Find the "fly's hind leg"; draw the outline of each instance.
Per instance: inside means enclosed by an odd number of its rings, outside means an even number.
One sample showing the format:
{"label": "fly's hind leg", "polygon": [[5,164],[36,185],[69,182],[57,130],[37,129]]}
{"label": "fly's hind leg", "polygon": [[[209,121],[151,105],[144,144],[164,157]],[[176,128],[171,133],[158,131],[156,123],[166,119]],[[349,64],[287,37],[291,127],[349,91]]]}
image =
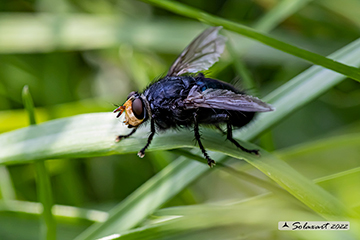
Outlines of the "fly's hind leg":
{"label": "fly's hind leg", "polygon": [[117,142],[121,141],[121,140],[129,137],[135,133],[137,129],[138,128],[134,128],[129,134],[125,135],[120,135],[114,140]]}
{"label": "fly's hind leg", "polygon": [[145,151],[149,146],[150,145],[153,138],[156,132],[155,127],[155,123],[154,118],[151,118],[151,132],[148,138],[146,145],[139,151],[137,155],[141,158],[143,158],[145,155]]}
{"label": "fly's hind leg", "polygon": [[198,114],[194,113],[194,132],[195,138],[198,143],[199,147],[201,150],[203,154],[206,159],[209,166],[212,167],[215,165],[215,161],[210,158],[205,149],[201,141],[201,136],[199,132],[199,127],[197,119],[197,115]]}
{"label": "fly's hind leg", "polygon": [[232,133],[232,127],[231,123],[228,122],[227,125],[227,139],[232,142],[235,146],[239,148],[243,151],[248,153],[252,153],[259,156],[260,155],[259,150],[253,149],[255,150],[250,150],[242,146],[233,138]]}

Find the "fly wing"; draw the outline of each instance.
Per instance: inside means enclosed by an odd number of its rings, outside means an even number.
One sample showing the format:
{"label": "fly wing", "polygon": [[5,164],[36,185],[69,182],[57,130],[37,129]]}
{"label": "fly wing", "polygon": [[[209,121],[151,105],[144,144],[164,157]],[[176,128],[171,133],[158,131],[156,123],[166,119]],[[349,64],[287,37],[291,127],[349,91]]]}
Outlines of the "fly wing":
{"label": "fly wing", "polygon": [[223,36],[218,34],[218,31],[223,27],[216,27],[208,28],[189,44],[185,49],[179,56],[175,61],[168,71],[167,76],[177,76],[181,75],[185,73],[195,73],[201,71],[206,70],[212,66],[217,61],[224,50],[226,38]]}
{"label": "fly wing", "polygon": [[266,103],[255,97],[248,95],[235,93],[229,90],[221,89],[207,89],[203,92],[199,91],[198,86],[193,86],[184,102],[185,107],[188,109],[201,108],[199,107],[207,108],[224,109],[229,110],[251,112],[266,112],[275,110],[272,106]]}

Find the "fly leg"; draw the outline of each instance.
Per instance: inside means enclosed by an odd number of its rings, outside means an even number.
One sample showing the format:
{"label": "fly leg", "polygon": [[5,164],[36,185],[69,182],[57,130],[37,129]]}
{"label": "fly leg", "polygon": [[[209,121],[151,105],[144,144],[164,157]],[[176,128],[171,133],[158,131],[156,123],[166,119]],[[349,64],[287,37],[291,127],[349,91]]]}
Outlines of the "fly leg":
{"label": "fly leg", "polygon": [[200,138],[201,138],[199,131],[199,127],[197,119],[197,115],[198,114],[194,113],[194,131],[195,139],[197,140],[199,147],[201,150],[204,156],[207,160],[208,165],[211,167],[213,167],[215,165],[215,161],[210,158],[205,149],[202,143]]}
{"label": "fly leg", "polygon": [[232,133],[232,127],[231,123],[228,122],[227,125],[227,139],[232,142],[235,146],[239,148],[243,151],[249,153],[254,153],[256,155],[260,155],[259,150],[250,150],[242,146],[233,138]]}
{"label": "fly leg", "polygon": [[117,142],[121,141],[121,140],[129,137],[135,133],[137,129],[138,128],[134,128],[129,134],[125,135],[119,135],[116,139],[115,141]]}
{"label": "fly leg", "polygon": [[141,158],[143,158],[145,155],[145,151],[149,146],[150,145],[152,140],[154,136],[156,131],[155,128],[155,123],[154,118],[151,118],[151,132],[148,138],[146,145],[139,151],[137,155]]}

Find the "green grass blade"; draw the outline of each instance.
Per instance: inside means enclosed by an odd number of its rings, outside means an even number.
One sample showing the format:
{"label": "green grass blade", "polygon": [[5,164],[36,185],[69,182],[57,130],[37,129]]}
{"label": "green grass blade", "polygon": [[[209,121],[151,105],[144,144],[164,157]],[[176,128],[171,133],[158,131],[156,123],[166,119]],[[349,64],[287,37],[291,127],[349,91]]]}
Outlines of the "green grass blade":
{"label": "green grass blade", "polygon": [[[354,214],[330,194],[323,189],[314,184],[312,181],[306,178],[284,162],[278,159],[272,155],[263,151],[261,158],[250,155],[245,157],[240,157],[237,149],[230,145],[223,145],[220,152],[226,154],[235,158],[244,159],[249,163],[254,166],[276,182],[290,193],[316,212],[328,219],[335,219],[341,216],[350,216]],[[255,146],[250,146],[250,150],[256,148]]]}
{"label": "green grass blade", "polygon": [[42,213],[42,227],[41,225],[42,233],[42,239],[51,240],[56,240],[56,223],[52,211],[53,203],[51,186],[50,179],[44,161],[40,161],[35,163],[36,179],[38,195],[38,198],[41,203],[43,208]]}
{"label": "green grass blade", "polygon": [[[288,231],[281,232],[277,230],[278,221],[291,218],[298,219],[312,219],[315,221],[323,221],[323,219],[310,212],[297,208],[283,200],[267,196],[261,196],[237,203],[222,205],[208,205],[204,204],[191,206],[176,207],[159,210],[154,215],[158,217],[144,226],[118,235],[109,236],[109,239],[125,240],[138,239],[146,240],[157,239],[239,239],[239,236],[247,236],[245,239],[251,238],[258,239],[256,234],[261,229],[262,236],[259,239],[266,239],[263,234],[270,234],[278,231],[277,236],[281,239],[287,239],[286,236],[290,236]],[[306,231],[306,239],[351,239],[352,235],[347,231],[336,231],[336,233],[328,231]],[[301,239],[301,230],[290,235],[298,234]]]}
{"label": "green grass blade", "polygon": [[[54,205],[53,208],[54,216],[61,218],[71,218],[72,220],[77,219],[82,219],[87,220],[93,222],[104,222],[108,217],[108,213],[103,211],[88,209],[80,208],[71,206],[59,205]],[[43,207],[41,203],[35,202],[22,201],[14,200],[8,200],[6,201],[0,201],[0,211],[7,212],[15,212],[21,214],[26,214],[41,215]]]}
{"label": "green grass blade", "polygon": [[[294,198],[289,198],[290,195],[283,189],[277,186],[277,185],[270,181],[263,180],[259,178],[245,172],[236,170],[236,169],[231,167],[231,166],[219,162],[215,165],[218,167],[222,170],[234,176],[247,182],[252,183],[260,187],[268,190],[274,193],[287,197],[290,201],[294,200]],[[175,149],[170,152],[173,152],[180,155],[197,161],[201,163],[205,163],[203,158],[199,156],[183,150],[181,149]]]}
{"label": "green grass blade", "polygon": [[16,198],[16,194],[11,177],[7,167],[5,166],[0,166],[0,192],[1,190],[0,198],[7,200],[11,200]]}
{"label": "green grass blade", "polygon": [[[344,76],[318,66],[313,66],[300,74],[287,83],[281,86],[262,99],[267,102],[271,103],[276,109],[276,111],[267,113],[260,114],[257,118],[257,121],[250,125],[240,133],[237,133],[236,137],[241,137],[246,140],[253,139],[263,131],[263,128],[268,128],[278,122],[278,121],[319,96],[337,84],[344,80]],[[360,54],[360,38],[334,53],[330,55],[330,57],[347,64],[358,66],[360,65],[360,58],[358,57]]]}
{"label": "green grass blade", "polygon": [[293,14],[298,11],[305,6],[310,2],[312,2],[312,0],[282,0],[275,6],[257,22],[252,26],[255,29],[262,32],[267,32],[271,30]]}
{"label": "green grass blade", "polygon": [[30,94],[28,86],[24,86],[22,94],[23,102],[26,110],[28,114],[29,120],[30,125],[35,125],[36,123],[35,115],[34,111],[34,107],[32,98]]}
{"label": "green grass blade", "polygon": [[[44,161],[39,161],[35,163],[35,167],[37,178],[38,199],[42,204],[43,209],[42,212],[42,220],[43,220],[41,228],[42,228],[42,239],[51,240],[56,240],[56,225],[55,220],[52,214],[53,201],[52,197],[52,193],[50,179]],[[30,125],[35,125],[36,123],[34,109],[33,101],[30,94],[28,86],[25,86],[23,89],[22,96],[25,108],[28,112]]]}
{"label": "green grass blade", "polygon": [[227,48],[231,56],[233,63],[233,65],[235,70],[241,78],[243,87],[251,92],[251,95],[259,97],[259,93],[254,80],[250,72],[245,65],[245,64],[238,56],[235,52],[230,42],[227,43]]}
{"label": "green grass blade", "polygon": [[327,68],[359,81],[360,81],[360,70],[356,68],[317,54],[281,41],[268,36],[250,28],[240,24],[218,17],[206,13],[199,10],[177,2],[172,1],[150,0],[143,0],[143,1],[186,17],[193,18],[206,23],[213,25],[223,26],[225,29],[230,30],[263,43],[267,45],[298,57],[317,65]]}
{"label": "green grass blade", "polygon": [[[263,32],[269,32],[284,20],[303,7],[313,0],[286,0],[279,3],[256,22],[253,26],[255,30]],[[243,87],[248,90],[252,94],[250,95],[259,96],[259,93],[253,78],[243,62],[240,60],[239,53],[237,53],[233,47],[233,43],[229,41],[227,44],[227,49],[231,56],[233,63],[235,69],[242,80]],[[242,49],[247,49],[252,42],[245,42]]]}
{"label": "green grass blade", "polygon": [[171,163],[160,172],[140,187],[117,206],[112,209],[109,213],[109,219],[104,223],[98,223],[93,225],[76,238],[76,240],[93,239],[105,236],[112,233],[118,233],[132,228],[139,224],[143,219],[154,211],[167,200],[175,195],[208,169],[204,164],[202,167],[200,163],[182,158],[179,159]]}
{"label": "green grass blade", "polygon": [[278,156],[289,164],[321,186],[332,191],[332,192],[348,206],[354,207],[360,203],[360,191],[358,182],[360,178],[359,169],[360,166],[357,153],[360,142],[360,133],[352,133],[338,136],[330,137],[325,139],[321,139],[290,147],[276,152]]}
{"label": "green grass blade", "polygon": [[321,1],[316,1],[317,4],[321,4],[324,7],[342,16],[343,17],[348,19],[359,27],[360,27],[360,16],[358,11],[360,7],[360,2],[356,0],[345,0],[340,2],[335,0],[319,0]]}
{"label": "green grass blade", "polygon": [[168,52],[176,54],[181,51],[189,40],[204,29],[200,24],[188,23],[181,21],[136,21],[132,18],[128,20],[124,19],[121,20],[119,16],[108,15],[104,16],[87,14],[79,14],[69,13],[60,17],[59,15],[46,13],[36,14],[15,13],[7,14],[0,14],[0,53],[4,54],[21,53],[36,53],[51,52],[57,50],[78,50],[99,49],[113,47],[117,47],[121,44],[127,43],[135,47],[139,47],[143,49],[150,49],[162,52]]}

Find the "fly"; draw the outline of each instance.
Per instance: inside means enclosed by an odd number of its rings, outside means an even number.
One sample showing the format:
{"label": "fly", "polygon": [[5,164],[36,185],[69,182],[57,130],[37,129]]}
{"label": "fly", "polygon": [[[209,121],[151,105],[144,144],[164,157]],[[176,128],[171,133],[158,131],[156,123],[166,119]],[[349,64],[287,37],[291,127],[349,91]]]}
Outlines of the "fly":
{"label": "fly", "polygon": [[219,124],[226,124],[226,130],[227,139],[243,151],[254,154],[259,155],[259,150],[251,150],[242,146],[233,138],[232,133],[234,127],[240,128],[249,123],[253,118],[256,112],[266,112],[275,110],[272,106],[255,97],[248,95],[229,84],[219,80],[207,78],[200,72],[208,69],[218,60],[224,49],[226,38],[218,33],[222,27],[213,27],[207,29],[191,42],[179,56],[170,68],[166,76],[148,86],[142,93],[136,92],[131,92],[123,105],[115,109],[114,113],[118,112],[117,118],[125,111],[125,124],[133,130],[128,135],[121,135],[116,138],[117,142],[134,134],[139,126],[146,121],[150,121],[150,127],[151,131],[146,144],[138,153],[138,157],[144,157],[145,151],[149,146],[156,132],[168,129],[180,127],[193,127],[195,138],[209,166],[212,167],[215,163],[208,154],[201,141],[201,137],[199,131],[199,125],[212,125],[221,130]]}

